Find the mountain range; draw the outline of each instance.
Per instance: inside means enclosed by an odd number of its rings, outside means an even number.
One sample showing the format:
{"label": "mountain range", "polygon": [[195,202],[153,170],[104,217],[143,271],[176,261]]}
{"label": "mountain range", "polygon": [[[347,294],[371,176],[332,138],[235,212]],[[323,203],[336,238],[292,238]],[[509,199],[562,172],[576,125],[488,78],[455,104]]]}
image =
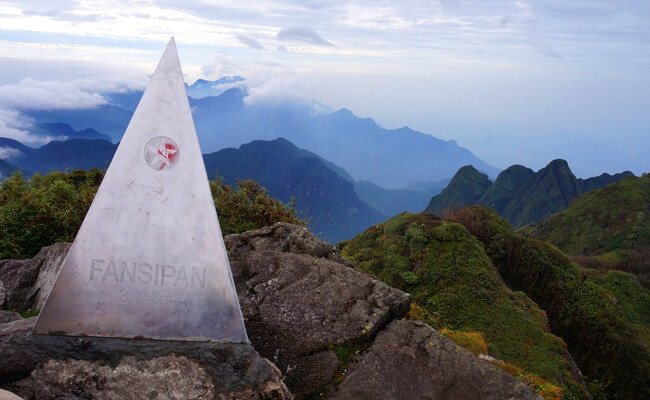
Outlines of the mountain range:
{"label": "mountain range", "polygon": [[[211,179],[219,175],[227,184],[235,184],[236,180],[254,179],[267,189],[272,196],[286,203],[295,198],[300,215],[310,221],[310,228],[322,237],[334,243],[352,237],[371,225],[400,212],[422,210],[431,195],[440,191],[441,187],[433,187],[426,191],[386,189],[366,181],[357,182],[341,167],[307,150],[301,149],[283,138],[268,141],[259,140],[234,148],[229,148],[203,155],[208,175]],[[0,164],[0,172],[6,177],[18,168],[29,175],[36,173],[47,173],[53,170],[107,168],[117,148],[116,144],[100,139],[76,139],[61,141],[53,141],[39,148],[32,148],[12,139],[0,138],[0,148],[13,150],[13,156]]]}
{"label": "mountain range", "polygon": [[446,188],[439,194],[431,198],[425,211],[440,215],[458,210],[469,205],[486,205],[491,207],[515,227],[533,224],[567,208],[573,199],[580,194],[618,181],[633,174],[629,171],[612,175],[606,174],[586,179],[576,178],[565,160],[558,159],[550,162],[547,166],[536,172],[521,165],[514,165],[501,172],[492,184],[488,177],[471,166],[466,166],[458,170]]}
{"label": "mountain range", "polygon": [[[299,147],[314,152],[345,169],[357,180],[366,180],[386,188],[403,188],[412,181],[437,182],[450,177],[461,166],[470,164],[491,176],[496,176],[499,171],[475,156],[452,140],[447,141],[404,127],[397,129],[384,129],[370,118],[359,118],[346,108],[332,112],[322,105],[303,103],[262,104],[248,101],[248,92],[242,87],[232,87],[222,92],[222,89],[242,81],[242,77],[228,77],[215,81],[200,80],[187,87],[188,94],[201,98],[189,98],[202,151],[207,154],[224,148],[236,147],[254,140],[272,140],[282,136]],[[65,123],[76,129],[85,129],[91,127],[109,136],[114,143],[119,141],[142,94],[140,91],[103,94],[108,104],[88,109],[50,110],[20,110],[38,123]]]}
{"label": "mountain range", "polygon": [[82,169],[87,170],[93,168],[106,169],[110,163],[118,145],[102,139],[75,139],[63,141],[52,141],[38,148],[32,148],[12,139],[0,137],[0,148],[15,150],[13,155],[4,161],[30,175],[34,173],[47,173],[53,170]]}
{"label": "mountain range", "polygon": [[272,196],[286,203],[290,202],[292,198],[296,198],[296,208],[301,215],[311,220],[310,229],[320,236],[334,243],[350,238],[384,218],[379,212],[360,200],[355,191],[353,183],[339,175],[343,170],[336,171],[330,164],[315,154],[297,147],[284,138],[269,141],[254,141],[236,148],[230,148],[203,155],[208,176],[221,176],[227,184],[234,185],[238,179],[253,179],[266,188]]}

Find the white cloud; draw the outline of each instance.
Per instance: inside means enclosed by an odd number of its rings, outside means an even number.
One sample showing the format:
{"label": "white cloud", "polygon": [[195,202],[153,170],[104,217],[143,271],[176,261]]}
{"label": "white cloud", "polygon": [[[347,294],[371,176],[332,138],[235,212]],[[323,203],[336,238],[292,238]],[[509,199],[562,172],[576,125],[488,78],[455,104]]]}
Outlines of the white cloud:
{"label": "white cloud", "polygon": [[248,95],[245,99],[246,104],[257,104],[261,103],[268,104],[278,104],[292,102],[309,102],[310,100],[301,84],[300,80],[293,76],[280,76],[262,82],[258,81],[248,87]]}
{"label": "white cloud", "polygon": [[242,35],[236,35],[237,40],[246,46],[252,49],[257,50],[264,50],[265,48],[258,40]]}
{"label": "white cloud", "polygon": [[9,161],[14,158],[22,154],[20,150],[9,147],[0,147],[0,159],[7,161]]}
{"label": "white cloud", "polygon": [[106,100],[98,93],[93,91],[91,86],[94,86],[88,81],[71,81],[67,82],[55,81],[40,81],[29,78],[25,78],[17,84],[0,86],[0,106],[13,109],[34,110],[61,109],[92,108],[106,103]]}
{"label": "white cloud", "polygon": [[333,44],[326,40],[321,37],[316,31],[311,28],[302,26],[295,26],[281,29],[277,34],[276,37],[278,40],[287,41],[287,40],[294,41],[299,41],[312,44],[326,46],[333,46]]}
{"label": "white cloud", "polygon": [[25,145],[38,147],[58,138],[46,136],[39,136],[30,134],[28,129],[33,125],[33,121],[17,111],[0,108],[0,137],[4,137],[16,140]]}

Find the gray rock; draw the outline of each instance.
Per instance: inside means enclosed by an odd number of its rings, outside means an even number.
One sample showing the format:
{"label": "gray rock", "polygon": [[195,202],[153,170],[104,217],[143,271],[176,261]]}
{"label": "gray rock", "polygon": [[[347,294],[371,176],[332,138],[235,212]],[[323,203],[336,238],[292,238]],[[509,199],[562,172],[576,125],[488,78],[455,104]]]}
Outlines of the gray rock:
{"label": "gray rock", "polygon": [[543,399],[530,388],[494,365],[480,359],[467,350],[439,334],[433,329],[418,321],[394,321],[383,331],[377,337],[373,344],[360,359],[353,362],[345,379],[327,398],[331,400],[420,399],[482,399],[489,400],[524,399],[539,400]]}
{"label": "gray rock", "polygon": [[46,298],[52,287],[66,255],[70,247],[70,243],[58,243],[51,246],[45,247],[32,259],[16,260],[0,260],[0,282],[4,288],[4,304],[0,304],[2,308],[23,311],[42,308]]}
{"label": "gray rock", "polygon": [[27,399],[186,399],[201,398],[261,400],[266,399],[293,399],[280,378],[280,372],[267,360],[259,356],[250,344],[185,342],[43,335],[33,335],[31,331],[35,317],[6,324],[0,326],[0,346],[2,353],[0,360],[0,384]]}
{"label": "gray rock", "polygon": [[22,317],[18,313],[10,311],[4,310],[0,310],[0,324],[2,324],[22,319]]}
{"label": "gray rock", "polygon": [[33,301],[32,305],[27,305],[31,309],[42,309],[45,302],[51,290],[62,267],[65,258],[71,246],[71,243],[58,243],[51,246],[46,247],[40,251],[34,259],[37,262],[42,259],[39,270],[38,276],[27,296],[28,301]]}
{"label": "gray rock", "polygon": [[310,255],[316,258],[326,258],[347,265],[351,265],[351,263],[340,256],[336,248],[329,243],[319,238],[306,228],[301,226],[282,222],[278,222],[271,226],[238,234],[227,235],[224,239],[225,243],[231,258],[238,258],[251,251],[273,251],[289,253]]}
{"label": "gray rock", "polygon": [[[5,308],[6,300],[6,292],[7,292],[2,281],[0,279],[0,309],[4,309]],[[0,266],[2,262],[0,259]]]}
{"label": "gray rock", "polygon": [[301,397],[327,384],[332,378],[338,367],[338,360],[329,347],[334,346],[369,341],[393,319],[403,317],[409,309],[411,299],[409,295],[371,278],[339,262],[340,257],[334,248],[302,227],[289,224],[280,223],[267,228],[226,237],[233,274],[249,337],[256,349],[264,356],[272,360],[286,376],[287,385],[296,397]]}

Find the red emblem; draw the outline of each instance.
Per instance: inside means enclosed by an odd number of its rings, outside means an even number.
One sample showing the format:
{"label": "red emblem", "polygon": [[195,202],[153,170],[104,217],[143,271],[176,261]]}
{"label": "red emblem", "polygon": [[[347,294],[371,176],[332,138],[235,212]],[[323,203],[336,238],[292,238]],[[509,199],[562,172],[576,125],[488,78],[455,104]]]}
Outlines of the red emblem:
{"label": "red emblem", "polygon": [[170,169],[177,163],[179,156],[179,149],[175,142],[169,138],[160,136],[152,139],[146,144],[144,151],[144,158],[148,165],[152,168],[160,171]]}

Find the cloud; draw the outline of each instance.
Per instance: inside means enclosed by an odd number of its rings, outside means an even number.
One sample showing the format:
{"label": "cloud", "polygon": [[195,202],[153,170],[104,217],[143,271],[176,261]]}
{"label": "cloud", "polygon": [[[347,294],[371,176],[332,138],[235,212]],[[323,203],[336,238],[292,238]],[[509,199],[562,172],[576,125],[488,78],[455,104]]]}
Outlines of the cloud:
{"label": "cloud", "polygon": [[0,86],[0,137],[11,138],[29,146],[39,146],[54,140],[63,140],[65,136],[56,136],[34,135],[29,132],[35,121],[21,114],[21,110],[82,109],[95,107],[108,103],[100,93],[121,92],[136,88],[143,88],[146,83],[142,82],[137,83],[129,79],[104,79],[100,80],[80,79],[69,81],[42,81],[26,77],[17,84]]}
{"label": "cloud", "polygon": [[252,49],[259,50],[264,50],[265,48],[260,42],[255,39],[242,35],[236,35],[236,39],[243,44],[248,47]]}
{"label": "cloud", "polygon": [[[10,138],[29,146],[40,146],[58,138],[47,136],[39,136],[30,134],[28,130],[33,126],[33,121],[17,111],[0,108],[0,137]],[[16,156],[17,154],[5,150],[0,153],[0,158],[4,158],[2,155]]]}
{"label": "cloud", "polygon": [[7,161],[9,161],[14,158],[21,155],[22,153],[20,150],[9,147],[0,147],[0,159]]}
{"label": "cloud", "polygon": [[314,30],[308,27],[295,26],[281,29],[276,35],[276,39],[283,41],[292,40],[296,41],[300,41],[312,44],[326,46],[333,46],[333,44],[319,36]]}
{"label": "cloud", "polygon": [[29,10],[23,10],[22,14],[26,16],[41,16],[48,17],[54,20],[66,21],[73,22],[96,22],[102,20],[113,20],[116,18],[111,17],[101,14],[89,13],[91,14],[80,14],[71,12],[54,10],[43,11]]}
{"label": "cloud", "polygon": [[530,43],[533,48],[545,56],[551,58],[557,58],[559,59],[564,57],[555,51],[547,44],[543,43],[535,36],[531,34],[530,39]]}
{"label": "cloud", "polygon": [[503,15],[499,21],[499,22],[500,27],[506,27],[509,23],[513,21],[513,17],[510,15]]}
{"label": "cloud", "polygon": [[277,104],[297,102],[309,102],[310,100],[300,82],[295,76],[280,76],[261,82],[256,82],[248,86],[248,94],[244,101],[248,104]]}
{"label": "cloud", "polygon": [[93,89],[101,87],[106,88],[114,87],[112,83],[104,84],[83,80],[78,80],[65,82],[57,81],[40,81],[30,78],[26,78],[14,85],[0,85],[0,106],[11,109],[30,110],[93,108],[106,103],[105,99]]}

